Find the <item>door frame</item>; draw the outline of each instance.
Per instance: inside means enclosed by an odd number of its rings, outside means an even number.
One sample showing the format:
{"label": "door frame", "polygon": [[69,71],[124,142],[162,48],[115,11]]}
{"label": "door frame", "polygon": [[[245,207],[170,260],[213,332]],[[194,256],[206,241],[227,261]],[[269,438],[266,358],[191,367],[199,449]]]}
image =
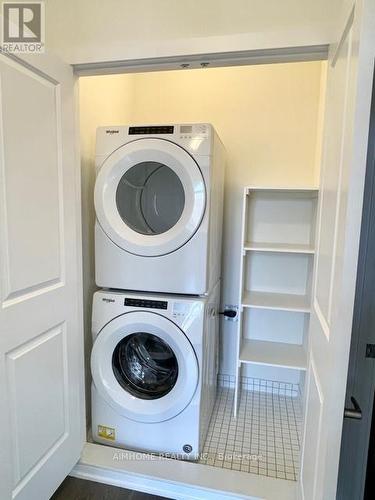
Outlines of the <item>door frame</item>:
{"label": "door frame", "polygon": [[113,61],[102,61],[78,64],[73,64],[74,73],[78,76],[88,76],[161,71],[176,70],[183,70],[211,67],[221,67],[296,62],[317,61],[328,60],[329,45],[317,45],[293,47],[237,51],[219,52],[196,54],[188,54],[177,56],[152,57],[148,58]]}
{"label": "door frame", "polygon": [[[147,459],[147,454],[139,454],[137,459],[128,458],[129,451],[86,441],[81,459],[74,468],[70,475],[74,477],[132,489],[150,494],[161,495],[177,499],[232,500],[244,499],[259,500],[266,498],[270,500],[294,500],[298,494],[298,483],[269,477],[264,482],[264,477],[246,473],[199,464],[192,462],[161,458],[156,466],[156,461]],[[77,78],[91,76],[204,68],[206,63],[211,67],[223,67],[315,61],[326,61],[328,57],[329,45],[325,45],[257,50],[163,57],[111,62],[98,62],[72,65]],[[79,114],[79,99],[77,95],[76,107]]]}
{"label": "door frame", "polygon": [[[357,399],[361,409],[362,417],[360,421],[348,419],[344,421],[341,445],[338,490],[338,495],[348,494],[359,499],[365,490],[367,462],[373,413],[373,407],[375,388],[375,365],[373,359],[366,356],[366,344],[371,343],[375,344],[375,332],[371,330],[371,315],[370,310],[374,303],[371,284],[374,279],[374,270],[371,265],[373,261],[373,252],[375,245],[375,234],[371,228],[374,227],[375,219],[375,76],[374,71],[368,150],[364,197],[357,278],[348,374],[346,392],[346,407],[352,408],[351,396]],[[356,474],[362,473],[361,478]],[[362,397],[358,395],[359,390]]]}

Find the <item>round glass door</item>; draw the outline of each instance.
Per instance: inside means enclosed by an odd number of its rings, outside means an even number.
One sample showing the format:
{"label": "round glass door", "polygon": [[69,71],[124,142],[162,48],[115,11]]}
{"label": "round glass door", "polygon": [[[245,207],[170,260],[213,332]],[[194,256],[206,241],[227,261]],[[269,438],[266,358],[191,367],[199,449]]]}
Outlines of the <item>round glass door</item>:
{"label": "round glass door", "polygon": [[139,256],[160,256],[173,252],[188,242],[198,229],[204,215],[206,206],[206,190],[203,176],[195,160],[181,147],[165,139],[146,138],[133,141],[117,149],[105,160],[98,173],[95,186],[95,207],[97,219],[102,229],[115,244],[124,250]]}
{"label": "round glass door", "polygon": [[174,417],[184,410],[194,396],[198,384],[199,376],[198,364],[194,349],[185,334],[174,322],[163,316],[152,312],[136,311],[118,316],[107,324],[96,337],[91,354],[91,371],[94,385],[102,398],[119,414],[136,421],[145,422],[161,422]]}
{"label": "round glass door", "polygon": [[116,203],[118,211],[123,221],[133,230],[143,235],[156,235],[164,233],[176,225],[182,214],[185,204],[185,195],[183,186],[179,178],[173,170],[167,166],[157,162],[141,162],[127,170],[121,178],[116,191]]}
{"label": "round glass door", "polygon": [[138,398],[147,399],[157,399],[166,395],[172,390],[176,383],[178,375],[178,364],[177,359],[173,351],[167,343],[157,336],[144,332],[139,332],[128,336],[121,340],[117,345],[113,353],[112,364],[114,373],[117,380],[122,387],[131,394]]}

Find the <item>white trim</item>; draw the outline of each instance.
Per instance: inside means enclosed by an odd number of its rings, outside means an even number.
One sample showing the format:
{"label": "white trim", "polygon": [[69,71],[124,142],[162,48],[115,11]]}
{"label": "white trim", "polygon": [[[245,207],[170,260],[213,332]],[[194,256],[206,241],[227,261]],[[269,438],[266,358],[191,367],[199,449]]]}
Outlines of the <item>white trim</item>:
{"label": "white trim", "polygon": [[315,312],[321,327],[326,337],[327,341],[329,341],[330,331],[330,326],[326,320],[320,306],[316,296],[315,297],[313,303],[314,310]]}
{"label": "white trim", "polygon": [[129,473],[104,469],[99,467],[83,465],[79,463],[73,470],[70,475],[80,479],[89,480],[105,484],[124,488],[154,495],[163,496],[178,500],[194,500],[198,499],[211,500],[229,500],[240,499],[249,497],[227,494],[217,491],[208,491],[197,487],[182,485],[177,485],[153,478],[142,477]]}
{"label": "white trim", "polygon": [[332,58],[331,65],[332,69],[336,64],[340,54],[341,49],[344,44],[349,33],[354,23],[355,5],[353,5],[344,29],[342,33],[341,37],[336,47],[335,48],[334,54]]}
{"label": "white trim", "polygon": [[317,486],[318,477],[316,473],[316,469],[319,463],[319,456],[321,439],[321,435],[322,417],[324,408],[324,397],[316,367],[313,356],[311,353],[310,363],[312,372],[316,386],[320,403],[320,408],[318,426],[318,439],[317,446],[315,454],[315,464],[314,479],[313,494],[312,498],[315,498]]}
{"label": "white trim", "polygon": [[208,63],[210,67],[220,67],[265,64],[327,60],[329,46],[324,44],[322,45],[316,45],[297,47],[285,47],[274,49],[265,49],[219,52],[196,54],[146,58],[111,61],[102,61],[90,63],[73,64],[73,69],[78,76],[106,75],[110,74],[147,72],[173,70],[185,68],[193,69],[206,66],[201,66]]}
{"label": "white trim", "polygon": [[90,443],[86,443],[81,459],[71,472],[72,476],[145,492],[157,495],[161,495],[178,500],[236,500],[240,499],[257,500],[263,499],[272,500],[294,500],[297,482],[272,478],[199,464],[188,461],[181,461],[164,458],[150,461],[148,454],[136,454],[145,458],[136,460],[127,459],[121,460],[114,460],[115,454],[122,454],[124,450],[109,447]]}
{"label": "white trim", "polygon": [[[333,245],[332,256],[333,254],[331,273],[329,287],[329,293],[327,317],[328,324],[331,324],[332,307],[334,288],[334,279],[336,270],[337,248],[339,229],[341,203],[342,193],[343,169],[343,163],[348,160],[344,156],[345,144],[345,140],[342,139],[340,150],[338,180],[337,186],[336,209],[335,215]],[[348,97],[350,81],[351,63],[350,55],[352,52],[352,38],[353,32],[351,30],[346,32],[345,36],[348,35],[348,46],[347,50],[348,58],[348,62],[346,68],[344,101],[343,108],[343,117],[341,131],[341,137],[344,139],[347,122]],[[354,7],[351,15],[354,18]],[[343,43],[347,38],[342,38]],[[336,56],[339,57],[338,51]],[[350,29],[353,21],[353,19],[350,26]]]}
{"label": "white trim", "polygon": [[[318,376],[314,359],[311,352],[308,373],[308,381],[306,391],[306,400],[308,400],[310,392],[311,386],[311,381],[313,376],[317,390],[320,403],[320,408],[318,426],[319,431],[318,434],[319,435],[315,455],[315,472],[318,464],[318,457],[321,439],[321,429],[323,409],[324,401],[324,397],[319,377]],[[304,445],[301,455],[301,468],[298,482],[299,488],[299,492],[301,496],[301,500],[305,500],[305,495],[303,479],[304,465],[304,457],[306,450]],[[314,479],[313,494],[310,498],[315,498],[316,489],[317,485],[317,477],[314,471]],[[304,418],[305,420],[303,434],[303,442],[305,446],[306,434],[307,431],[306,426],[306,414]]]}
{"label": "white trim", "polygon": [[75,148],[76,178],[75,184],[76,190],[76,213],[77,217],[76,222],[77,248],[77,277],[76,279],[78,291],[77,297],[78,303],[77,311],[79,316],[78,321],[79,329],[77,332],[81,339],[79,346],[80,351],[79,360],[81,376],[78,382],[79,388],[79,393],[85,395],[80,401],[81,433],[80,440],[82,444],[82,450],[86,440],[86,429],[87,425],[86,418],[86,404],[85,381],[85,349],[84,342],[85,338],[84,321],[84,298],[83,293],[84,289],[83,280],[83,273],[82,212],[81,174],[81,143],[79,134],[80,126],[79,99],[79,84],[78,77],[73,74],[74,82],[74,128]]}

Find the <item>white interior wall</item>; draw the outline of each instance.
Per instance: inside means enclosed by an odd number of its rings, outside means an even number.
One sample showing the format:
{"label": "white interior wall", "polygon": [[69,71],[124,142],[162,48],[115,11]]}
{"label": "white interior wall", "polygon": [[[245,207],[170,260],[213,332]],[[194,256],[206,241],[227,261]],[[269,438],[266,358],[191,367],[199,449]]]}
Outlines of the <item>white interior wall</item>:
{"label": "white interior wall", "polygon": [[69,63],[81,63],[195,54],[328,44],[335,39],[333,35],[339,7],[343,0],[281,0],[213,0],[181,2],[174,0],[139,0],[135,2],[128,0],[46,0],[46,48],[58,53]]}
{"label": "white interior wall", "polygon": [[83,268],[83,286],[86,376],[86,408],[89,417],[91,407],[89,403],[91,399],[90,392],[91,380],[90,371],[91,335],[91,311],[92,295],[95,290],[94,263],[94,228],[95,214],[93,206],[93,194],[95,178],[94,164],[96,127],[104,123],[127,123],[130,119],[131,104],[133,89],[133,81],[126,76],[118,76],[114,78],[108,78],[96,79],[95,85],[86,86],[89,80],[81,80],[79,101],[80,105],[80,119],[81,131],[80,135],[81,161],[82,218]]}
{"label": "white interior wall", "polygon": [[[94,178],[94,147],[96,126],[103,125],[193,122],[211,122],[217,130],[227,150],[227,165],[226,172],[222,303],[228,305],[237,303],[239,272],[241,209],[243,185],[316,185],[318,181],[317,161],[319,157],[322,97],[323,96],[322,73],[325,62],[300,63],[151,73],[81,78],[80,89],[84,216],[86,332],[89,336],[89,320],[91,295],[93,287],[93,224],[94,218],[92,198]],[[223,321],[221,337],[221,373],[235,374],[235,345],[236,323]],[[250,367],[247,374],[262,377],[277,377],[277,372],[265,374],[265,368]],[[284,380],[295,381],[295,373],[284,370]]]}

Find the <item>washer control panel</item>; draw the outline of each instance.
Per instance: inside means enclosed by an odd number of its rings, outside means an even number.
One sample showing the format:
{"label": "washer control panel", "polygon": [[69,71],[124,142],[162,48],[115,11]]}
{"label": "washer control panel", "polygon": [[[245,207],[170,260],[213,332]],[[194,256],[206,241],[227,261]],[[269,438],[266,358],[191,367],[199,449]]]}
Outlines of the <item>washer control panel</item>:
{"label": "washer control panel", "polygon": [[154,300],[143,299],[133,298],[125,298],[124,303],[125,306],[134,307],[146,308],[157,309],[167,310],[168,306],[168,302],[166,301]]}
{"label": "washer control panel", "polygon": [[183,319],[189,311],[189,305],[183,302],[175,302],[173,305],[172,314],[174,319],[178,320],[179,319]]}

